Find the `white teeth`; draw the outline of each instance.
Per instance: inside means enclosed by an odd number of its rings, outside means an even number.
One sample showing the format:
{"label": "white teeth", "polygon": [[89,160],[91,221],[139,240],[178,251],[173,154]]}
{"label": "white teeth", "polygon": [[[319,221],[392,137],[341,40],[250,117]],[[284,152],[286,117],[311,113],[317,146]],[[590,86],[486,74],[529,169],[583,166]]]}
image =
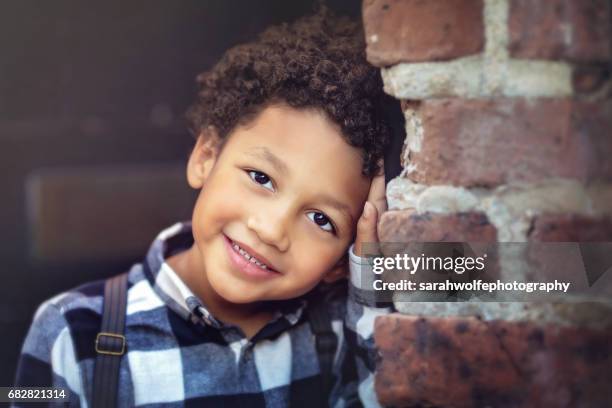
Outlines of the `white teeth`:
{"label": "white teeth", "polygon": [[263,269],[269,269],[266,265],[262,263],[254,257],[249,254],[244,250],[237,245],[238,244],[232,243],[232,247],[236,250],[244,257],[249,261],[252,263],[254,263]]}
{"label": "white teeth", "polygon": [[242,249],[240,249],[239,252],[242,255],[247,259],[250,259],[251,257],[247,252]]}

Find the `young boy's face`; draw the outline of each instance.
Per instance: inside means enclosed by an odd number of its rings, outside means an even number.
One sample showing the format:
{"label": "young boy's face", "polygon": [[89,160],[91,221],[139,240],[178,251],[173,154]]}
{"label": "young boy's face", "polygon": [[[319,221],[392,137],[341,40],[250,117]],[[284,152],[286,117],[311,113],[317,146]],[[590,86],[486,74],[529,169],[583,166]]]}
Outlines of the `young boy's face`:
{"label": "young boy's face", "polygon": [[347,144],[341,135],[340,129],[323,114],[314,110],[298,110],[282,105],[266,107],[249,125],[236,127],[220,152],[216,152],[214,138],[206,140],[200,138],[189,161],[188,178],[192,187],[201,189],[193,214],[193,231],[198,267],[210,288],[227,301],[238,303],[295,298],[309,291],[323,278],[336,274],[342,268],[338,266],[353,238],[356,224],[367,196],[370,180],[361,174],[362,162],[360,150]]}

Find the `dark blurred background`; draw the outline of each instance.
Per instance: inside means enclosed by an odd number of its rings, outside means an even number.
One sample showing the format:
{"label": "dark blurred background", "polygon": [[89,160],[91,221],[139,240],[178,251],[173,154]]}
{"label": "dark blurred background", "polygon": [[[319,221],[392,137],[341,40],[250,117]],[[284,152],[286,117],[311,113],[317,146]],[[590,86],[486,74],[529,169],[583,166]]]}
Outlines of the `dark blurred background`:
{"label": "dark blurred background", "polygon": [[[267,25],[292,20],[315,9],[317,0],[267,1],[237,0],[126,1],[90,2],[60,0],[48,1],[4,0],[0,2],[0,181],[3,190],[0,203],[1,255],[0,314],[0,386],[11,386],[20,348],[36,307],[50,296],[90,280],[107,277],[125,270],[140,259],[158,231],[176,221],[189,218],[195,196],[184,180],[184,165],[193,142],[185,124],[184,113],[196,94],[195,75],[211,66],[229,46],[253,39]],[[326,4],[336,12],[360,18],[360,0],[326,0]]]}

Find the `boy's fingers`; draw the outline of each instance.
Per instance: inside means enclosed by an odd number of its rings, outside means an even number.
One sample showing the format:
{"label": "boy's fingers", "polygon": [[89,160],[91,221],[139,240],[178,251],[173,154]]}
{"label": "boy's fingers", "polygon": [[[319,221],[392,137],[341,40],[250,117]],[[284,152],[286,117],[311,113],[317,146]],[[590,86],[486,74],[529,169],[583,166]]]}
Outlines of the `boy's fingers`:
{"label": "boy's fingers", "polygon": [[378,210],[378,214],[381,214],[386,211],[387,207],[385,192],[385,177],[384,172],[383,174],[375,176],[372,180],[367,200],[374,204]]}
{"label": "boy's fingers", "polygon": [[354,249],[355,255],[362,256],[362,248],[364,243],[373,243],[378,242],[377,231],[378,211],[375,205],[368,201],[366,201],[363,212],[357,224],[357,231]]}
{"label": "boy's fingers", "polygon": [[367,200],[364,206],[364,209],[357,225],[357,230],[354,251],[357,256],[362,256],[363,243],[378,243],[377,227],[379,215],[387,210],[387,205],[385,193],[385,185],[384,162],[381,161],[380,166],[383,171],[378,175],[373,178],[370,187]]}

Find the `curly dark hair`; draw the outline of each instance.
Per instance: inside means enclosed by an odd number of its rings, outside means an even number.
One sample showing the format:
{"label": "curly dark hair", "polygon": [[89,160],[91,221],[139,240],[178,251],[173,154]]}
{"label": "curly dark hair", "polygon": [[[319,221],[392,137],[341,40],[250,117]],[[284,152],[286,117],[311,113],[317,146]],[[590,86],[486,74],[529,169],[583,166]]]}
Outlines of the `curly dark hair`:
{"label": "curly dark hair", "polygon": [[225,138],[237,125],[244,124],[253,118],[267,106],[274,103],[284,103],[294,108],[312,108],[321,110],[339,126],[346,141],[351,145],[363,149],[363,174],[368,177],[380,171],[379,163],[389,138],[389,130],[383,119],[381,104],[384,97],[380,72],[366,62],[364,37],[361,25],[345,17],[336,17],[328,9],[322,8],[316,14],[302,18],[293,23],[271,27],[261,34],[256,41],[236,46],[228,50],[213,68],[197,77],[199,88],[198,98],[187,113],[191,131],[197,137],[210,126],[214,127],[221,138]]}

